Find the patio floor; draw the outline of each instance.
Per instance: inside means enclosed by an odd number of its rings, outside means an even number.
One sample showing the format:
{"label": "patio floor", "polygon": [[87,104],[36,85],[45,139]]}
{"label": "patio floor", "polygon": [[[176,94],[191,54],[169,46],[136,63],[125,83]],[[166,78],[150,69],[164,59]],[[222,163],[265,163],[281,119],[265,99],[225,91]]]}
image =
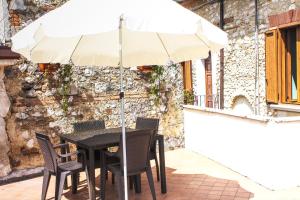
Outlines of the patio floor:
{"label": "patio floor", "polygon": [[[203,156],[184,149],[166,152],[167,180],[168,194],[160,194],[160,182],[155,182],[156,186],[157,199],[172,200],[189,200],[193,199],[198,200],[246,200],[251,199],[260,200],[293,200],[300,199],[300,188],[292,188],[288,190],[276,191],[269,190],[259,185],[245,177]],[[42,181],[42,177],[32,179],[1,186],[0,187],[0,200],[36,200],[40,199]],[[78,194],[72,195],[69,189],[65,190],[62,199],[77,200],[81,200],[88,199],[88,193],[84,174],[81,175],[82,180],[78,190]],[[129,191],[130,199],[143,200],[152,199],[145,174],[142,177],[142,194],[135,194],[133,190]],[[109,176],[109,180],[106,188],[107,200],[117,199],[116,191],[114,187],[111,183],[111,176]],[[55,178],[52,177],[48,192],[47,199],[54,199],[54,182]],[[155,168],[153,168],[154,179],[156,180],[155,172]],[[99,184],[99,174],[96,180]]]}

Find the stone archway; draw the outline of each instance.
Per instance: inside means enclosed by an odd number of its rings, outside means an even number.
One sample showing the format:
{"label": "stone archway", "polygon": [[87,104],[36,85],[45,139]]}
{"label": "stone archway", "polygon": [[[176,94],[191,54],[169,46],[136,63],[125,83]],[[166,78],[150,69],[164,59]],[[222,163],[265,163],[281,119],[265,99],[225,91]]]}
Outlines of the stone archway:
{"label": "stone archway", "polygon": [[253,109],[248,99],[243,95],[237,95],[239,96],[235,96],[232,102],[231,108],[233,111],[233,112],[237,114],[246,116],[254,114],[253,113]]}

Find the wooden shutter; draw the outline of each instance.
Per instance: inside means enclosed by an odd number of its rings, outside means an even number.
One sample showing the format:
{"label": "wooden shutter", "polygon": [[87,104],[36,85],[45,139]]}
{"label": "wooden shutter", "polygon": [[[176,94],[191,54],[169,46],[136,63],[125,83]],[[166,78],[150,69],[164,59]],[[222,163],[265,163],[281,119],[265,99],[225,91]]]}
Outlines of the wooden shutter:
{"label": "wooden shutter", "polygon": [[277,47],[277,30],[272,30],[265,33],[265,40],[266,62],[266,98],[267,102],[272,103],[278,103],[278,95],[279,97],[278,90],[278,57],[277,52],[278,54]]}
{"label": "wooden shutter", "polygon": [[292,98],[292,52],[294,49],[292,43],[292,31],[287,31],[286,36],[286,44],[287,42],[286,49],[287,49],[286,54],[286,60],[285,75],[286,93],[286,102],[287,102],[291,103],[293,99]]}
{"label": "wooden shutter", "polygon": [[205,100],[206,104],[206,107],[208,107],[212,108],[213,107],[213,103],[212,86],[212,70],[211,59],[211,55],[208,55],[210,56],[206,59],[205,60],[205,80],[206,92],[206,96]]}
{"label": "wooden shutter", "polygon": [[298,26],[296,30],[296,48],[297,56],[296,60],[297,64],[297,96],[298,94],[297,102],[300,103],[300,27]]}
{"label": "wooden shutter", "polygon": [[187,61],[182,63],[183,67],[183,78],[184,86],[184,90],[192,91],[192,63],[191,61]]}
{"label": "wooden shutter", "polygon": [[281,102],[282,103],[286,103],[287,98],[286,91],[286,51],[286,46],[285,39],[286,41],[285,31],[280,31],[280,30],[276,33],[278,33],[278,81],[279,94]]}

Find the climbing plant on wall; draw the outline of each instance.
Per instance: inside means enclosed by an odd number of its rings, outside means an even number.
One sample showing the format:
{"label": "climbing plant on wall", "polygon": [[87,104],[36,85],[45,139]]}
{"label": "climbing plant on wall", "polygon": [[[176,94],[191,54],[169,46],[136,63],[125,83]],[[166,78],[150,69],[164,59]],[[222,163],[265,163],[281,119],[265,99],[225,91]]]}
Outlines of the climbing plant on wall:
{"label": "climbing plant on wall", "polygon": [[[154,96],[155,99],[154,100],[156,105],[163,104],[166,106],[167,102],[167,98],[166,94],[168,91],[166,80],[168,79],[167,77],[171,75],[168,72],[171,70],[165,70],[165,67],[163,66],[154,65],[156,66],[152,66],[152,70],[150,74],[149,75],[149,80],[150,84],[149,93],[150,95]],[[176,64],[172,64],[166,67],[170,68],[176,68],[177,66]]]}
{"label": "climbing plant on wall", "polygon": [[59,78],[59,84],[60,86],[58,90],[62,98],[60,103],[66,115],[69,107],[69,101],[68,96],[70,92],[70,87],[72,80],[72,66],[70,65],[63,65],[59,68],[58,72]]}

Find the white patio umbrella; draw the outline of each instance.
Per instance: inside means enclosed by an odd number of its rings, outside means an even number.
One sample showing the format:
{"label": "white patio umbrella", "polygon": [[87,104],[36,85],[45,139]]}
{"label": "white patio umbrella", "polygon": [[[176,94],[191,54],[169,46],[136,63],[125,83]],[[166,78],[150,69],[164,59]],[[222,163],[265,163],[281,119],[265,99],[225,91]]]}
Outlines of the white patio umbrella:
{"label": "white patio umbrella", "polygon": [[[121,115],[123,142],[123,152],[126,152],[124,114],[124,110],[123,67],[129,67],[143,65],[164,65],[171,61],[175,63],[199,58],[206,58],[209,51],[216,52],[225,46],[227,42],[227,34],[201,17],[188,10],[171,0],[71,0],[60,7],[44,15],[29,25],[12,37],[13,51],[20,53],[29,60],[36,63],[58,63],[65,64],[72,63],[79,66],[113,66],[120,67],[121,91]],[[126,154],[124,154],[124,175],[125,199],[127,199],[127,175]]]}

